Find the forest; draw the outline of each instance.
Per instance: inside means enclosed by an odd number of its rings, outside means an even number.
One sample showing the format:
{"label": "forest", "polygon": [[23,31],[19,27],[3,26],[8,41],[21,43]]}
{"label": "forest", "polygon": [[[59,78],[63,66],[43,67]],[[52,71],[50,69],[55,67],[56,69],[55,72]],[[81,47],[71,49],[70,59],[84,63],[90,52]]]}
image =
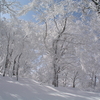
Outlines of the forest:
{"label": "forest", "polygon": [[[24,78],[33,79],[41,83],[41,84],[48,85],[56,87],[71,87],[89,91],[100,90],[100,0],[31,0],[28,4],[23,6],[16,0],[0,0],[0,12],[2,15],[9,14],[11,18],[1,17],[0,20],[0,74],[3,77],[7,76],[12,77],[16,77],[16,80],[19,81],[19,77]],[[28,13],[29,11],[33,11],[33,17],[34,21],[27,21],[18,18]]]}

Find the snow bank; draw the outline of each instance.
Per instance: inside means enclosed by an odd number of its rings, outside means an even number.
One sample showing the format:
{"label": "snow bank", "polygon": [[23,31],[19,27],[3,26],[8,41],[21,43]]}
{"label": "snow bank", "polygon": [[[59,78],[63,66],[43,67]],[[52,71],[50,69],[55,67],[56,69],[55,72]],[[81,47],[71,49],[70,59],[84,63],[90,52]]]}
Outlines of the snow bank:
{"label": "snow bank", "polygon": [[76,89],[64,88],[56,88],[49,86],[45,86],[41,85],[37,82],[31,79],[26,79],[28,78],[21,79],[20,77],[19,82],[15,81],[15,79],[7,77],[4,77],[0,76],[0,100],[100,100],[100,93],[89,92],[81,91]]}

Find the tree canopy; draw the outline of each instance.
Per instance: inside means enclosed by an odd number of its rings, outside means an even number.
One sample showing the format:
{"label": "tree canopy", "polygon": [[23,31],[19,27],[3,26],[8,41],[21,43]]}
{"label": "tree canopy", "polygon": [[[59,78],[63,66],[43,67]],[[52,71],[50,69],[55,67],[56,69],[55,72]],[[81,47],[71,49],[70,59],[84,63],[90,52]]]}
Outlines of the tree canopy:
{"label": "tree canopy", "polygon": [[[46,84],[54,85],[55,87],[62,86],[68,86],[66,87],[72,86],[73,88],[78,87],[85,89],[96,88],[100,87],[100,51],[100,0],[34,0],[28,4],[24,6],[19,10],[19,5],[14,10],[13,7],[19,3],[13,2],[8,2],[5,0],[1,0],[1,13],[9,13],[12,15],[16,16],[17,19],[12,18],[9,20],[0,18],[0,70],[3,76],[7,75],[12,76],[16,76],[18,81],[18,76],[24,76],[31,77],[36,80]],[[37,22],[30,22],[18,19],[17,17],[27,13],[27,12],[31,10],[33,11],[33,17]]]}

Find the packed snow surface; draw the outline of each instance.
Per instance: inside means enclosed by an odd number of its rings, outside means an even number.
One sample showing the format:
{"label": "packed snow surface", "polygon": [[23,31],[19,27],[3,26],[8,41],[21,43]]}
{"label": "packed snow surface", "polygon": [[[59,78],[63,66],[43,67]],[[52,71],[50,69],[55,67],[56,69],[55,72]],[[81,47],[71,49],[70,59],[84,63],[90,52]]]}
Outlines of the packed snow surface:
{"label": "packed snow surface", "polygon": [[88,92],[82,91],[77,89],[65,88],[53,88],[55,87],[41,85],[41,84],[31,79],[24,78],[20,78],[18,82],[15,79],[7,77],[8,76],[4,77],[0,76],[0,100],[100,100],[100,93]]}

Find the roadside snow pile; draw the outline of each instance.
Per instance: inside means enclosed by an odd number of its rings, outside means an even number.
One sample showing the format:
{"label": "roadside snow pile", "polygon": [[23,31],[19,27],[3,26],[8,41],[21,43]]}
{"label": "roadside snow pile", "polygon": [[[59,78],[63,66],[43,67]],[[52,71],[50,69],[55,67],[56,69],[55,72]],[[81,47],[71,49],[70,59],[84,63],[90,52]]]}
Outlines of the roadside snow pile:
{"label": "roadside snow pile", "polygon": [[37,82],[33,80],[27,79],[21,79],[20,77],[19,82],[18,82],[13,79],[8,77],[4,77],[0,76],[0,100],[100,100],[100,93],[89,92],[81,91],[76,89],[64,88],[56,88],[49,86],[45,86],[41,85]]}

